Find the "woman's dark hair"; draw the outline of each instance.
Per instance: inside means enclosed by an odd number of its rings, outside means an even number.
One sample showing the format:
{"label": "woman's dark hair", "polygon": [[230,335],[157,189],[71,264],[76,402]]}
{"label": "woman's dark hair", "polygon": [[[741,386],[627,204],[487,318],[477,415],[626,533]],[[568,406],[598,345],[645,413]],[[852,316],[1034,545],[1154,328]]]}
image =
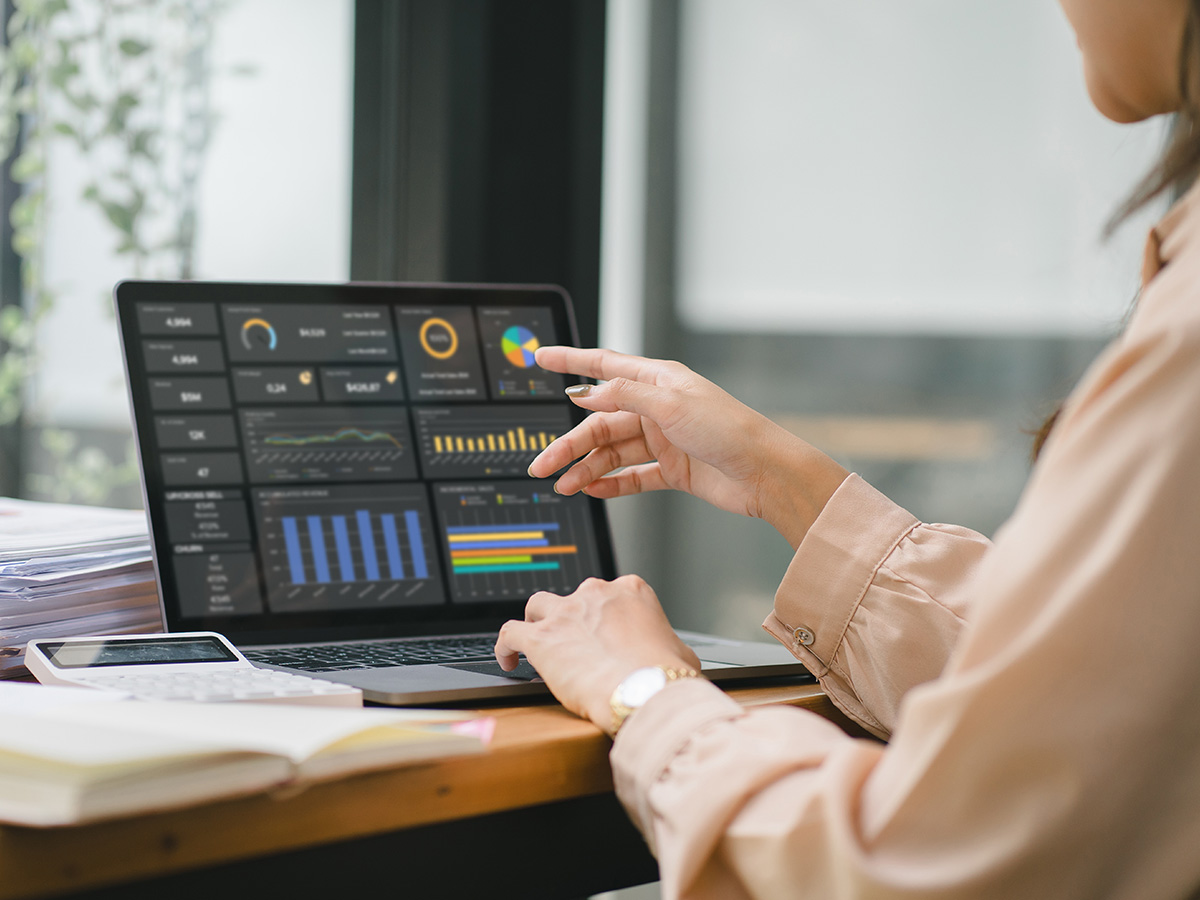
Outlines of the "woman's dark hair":
{"label": "woman's dark hair", "polygon": [[[1149,172],[1117,210],[1106,226],[1105,232],[1108,236],[1133,214],[1163,193],[1180,194],[1195,181],[1200,173],[1200,0],[1190,0],[1181,49],[1178,77],[1182,102],[1172,126],[1170,142],[1158,164]],[[1059,406],[1034,433],[1031,457],[1037,459],[1061,412]]]}

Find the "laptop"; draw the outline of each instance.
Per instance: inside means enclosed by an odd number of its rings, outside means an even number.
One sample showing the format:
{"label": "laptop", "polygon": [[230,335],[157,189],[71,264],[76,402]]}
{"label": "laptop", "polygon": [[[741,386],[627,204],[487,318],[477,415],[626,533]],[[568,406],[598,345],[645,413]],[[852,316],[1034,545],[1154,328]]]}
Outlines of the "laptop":
{"label": "laptop", "polygon": [[[569,297],[556,286],[425,284],[328,284],[123,281],[114,290],[165,630],[172,632],[210,630],[225,634],[253,663],[357,686],[368,701],[393,705],[438,703],[546,692],[526,660],[512,673],[503,673],[492,655],[496,632],[505,620],[520,617],[533,591],[570,592],[587,577],[613,578],[617,572],[604,502],[584,496],[560,497],[549,480],[531,479],[526,468],[539,451],[582,419],[563,391],[576,380],[537,368],[533,354],[538,345],[579,342]],[[682,632],[714,680],[807,674],[787,650],[778,646]]]}

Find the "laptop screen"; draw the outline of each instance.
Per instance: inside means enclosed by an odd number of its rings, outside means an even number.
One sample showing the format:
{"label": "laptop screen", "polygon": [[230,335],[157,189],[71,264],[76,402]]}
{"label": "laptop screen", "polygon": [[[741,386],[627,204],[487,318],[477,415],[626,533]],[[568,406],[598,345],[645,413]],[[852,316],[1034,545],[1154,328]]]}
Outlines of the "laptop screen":
{"label": "laptop screen", "polygon": [[525,473],[536,453],[582,418],[562,390],[578,380],[540,370],[532,353],[541,344],[578,343],[568,298],[556,287],[349,284],[329,285],[127,281],[115,293],[164,616],[169,630],[216,630],[244,643],[413,635],[490,629],[521,612],[528,596],[539,589],[567,593],[589,576],[615,576],[604,505],[585,496],[563,497]]}

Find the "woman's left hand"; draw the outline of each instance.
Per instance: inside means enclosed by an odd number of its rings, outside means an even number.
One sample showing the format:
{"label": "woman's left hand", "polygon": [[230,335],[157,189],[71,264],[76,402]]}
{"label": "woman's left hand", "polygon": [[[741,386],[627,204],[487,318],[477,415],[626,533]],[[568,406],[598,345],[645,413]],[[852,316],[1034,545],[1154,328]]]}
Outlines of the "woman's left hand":
{"label": "woman's left hand", "polygon": [[527,603],[525,621],[511,620],[501,628],[495,650],[500,666],[507,671],[518,665],[518,654],[524,654],[563,706],[595,723],[607,732],[611,731],[610,697],[619,683],[635,669],[650,666],[700,669],[698,657],[672,630],[653,590],[638,576],[625,576],[610,582],[592,578],[584,581],[576,591],[563,597],[549,592],[536,592]]}

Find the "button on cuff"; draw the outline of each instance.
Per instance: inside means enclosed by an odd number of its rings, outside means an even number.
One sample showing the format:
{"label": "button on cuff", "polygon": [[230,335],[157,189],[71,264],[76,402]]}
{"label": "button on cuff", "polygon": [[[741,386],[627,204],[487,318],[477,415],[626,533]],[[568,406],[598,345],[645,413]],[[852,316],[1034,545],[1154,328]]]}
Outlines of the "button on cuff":
{"label": "button on cuff", "polygon": [[793,638],[797,645],[808,647],[812,645],[815,641],[815,635],[811,629],[802,626],[793,629]]}

